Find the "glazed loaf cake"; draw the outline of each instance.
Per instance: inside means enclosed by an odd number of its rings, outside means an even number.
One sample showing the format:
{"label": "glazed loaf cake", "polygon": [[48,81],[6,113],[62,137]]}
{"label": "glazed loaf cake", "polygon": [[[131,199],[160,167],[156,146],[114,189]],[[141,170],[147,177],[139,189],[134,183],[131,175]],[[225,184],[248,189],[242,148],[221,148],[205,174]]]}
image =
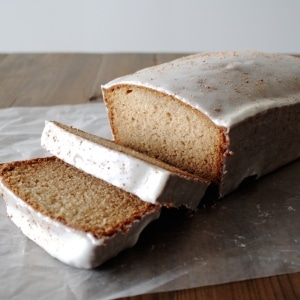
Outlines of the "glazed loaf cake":
{"label": "glazed loaf cake", "polygon": [[122,146],[118,145],[113,142],[60,123],[47,121],[44,128],[41,139],[42,146],[53,155],[72,165],[81,170],[135,195],[139,197],[141,200],[155,204],[178,207],[183,205],[189,208],[194,209],[198,206],[207,188],[209,182],[194,175],[188,173],[143,154]]}
{"label": "glazed loaf cake", "polygon": [[248,176],[259,177],[299,157],[300,153],[300,59],[289,56],[246,51],[244,52],[228,52],[190,55],[165,64],[144,69],[135,73],[114,80],[102,86],[102,90],[108,113],[113,135],[116,142],[159,159],[184,170],[198,175],[214,182],[219,186],[220,197],[234,190]]}
{"label": "glazed loaf cake", "polygon": [[25,235],[36,243],[52,256],[69,265],[81,268],[95,268],[124,249],[134,245],[145,226],[153,220],[159,217],[160,207],[142,201],[137,197],[75,168],[54,157],[35,159],[24,161],[19,161],[0,165],[0,194],[2,193],[6,203],[8,216],[22,231]]}

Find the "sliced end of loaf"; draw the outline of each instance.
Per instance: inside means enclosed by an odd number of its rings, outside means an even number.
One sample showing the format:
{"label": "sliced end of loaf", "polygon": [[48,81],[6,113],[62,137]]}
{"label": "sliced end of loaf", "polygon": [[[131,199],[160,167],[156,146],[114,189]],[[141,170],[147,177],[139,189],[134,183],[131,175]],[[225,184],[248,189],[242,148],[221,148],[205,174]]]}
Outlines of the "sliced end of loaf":
{"label": "sliced end of loaf", "polygon": [[105,103],[107,107],[112,130],[116,142],[159,159],[184,170],[215,182],[219,182],[222,170],[223,159],[227,149],[226,135],[224,130],[218,127],[207,117],[196,110],[168,95],[148,88],[130,85],[117,85],[103,90]]}

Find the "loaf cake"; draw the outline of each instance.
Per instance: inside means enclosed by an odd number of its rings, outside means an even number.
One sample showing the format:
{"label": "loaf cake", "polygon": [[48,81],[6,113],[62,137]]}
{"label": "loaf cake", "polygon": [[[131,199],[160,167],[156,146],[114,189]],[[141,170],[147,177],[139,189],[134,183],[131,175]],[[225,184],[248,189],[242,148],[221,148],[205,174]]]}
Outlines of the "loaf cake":
{"label": "loaf cake", "polygon": [[128,148],[116,144],[112,141],[87,133],[73,127],[56,122],[46,121],[41,140],[42,146],[53,155],[72,165],[81,170],[135,195],[138,196],[141,200],[155,204],[178,207],[183,205],[189,208],[194,209],[198,206],[207,188],[209,182],[194,175],[188,173]]}
{"label": "loaf cake", "polygon": [[52,256],[69,265],[81,268],[95,268],[124,249],[134,245],[144,227],[153,220],[159,217],[160,207],[140,200],[139,198],[75,168],[54,157],[13,162],[0,165],[0,194],[2,193],[7,206],[7,212],[12,221],[22,230],[24,234],[48,252]]}
{"label": "loaf cake", "polygon": [[245,178],[252,176],[257,178],[300,157],[300,59],[290,56],[248,51],[228,52],[190,55],[173,61],[141,70],[135,73],[114,80],[102,86],[103,95],[107,109],[113,136],[117,143],[147,154],[184,170],[212,181],[218,186],[220,197],[234,191]]}

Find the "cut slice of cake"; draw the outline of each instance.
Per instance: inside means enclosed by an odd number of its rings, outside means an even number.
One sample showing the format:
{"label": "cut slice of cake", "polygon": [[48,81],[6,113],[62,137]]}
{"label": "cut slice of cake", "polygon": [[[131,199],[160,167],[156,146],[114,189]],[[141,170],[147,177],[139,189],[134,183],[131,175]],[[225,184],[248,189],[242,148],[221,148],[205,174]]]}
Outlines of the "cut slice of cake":
{"label": "cut slice of cake", "polygon": [[210,182],[197,176],[186,172],[143,154],[117,144],[112,141],[84,132],[78,129],[55,122],[46,121],[41,140],[42,146],[52,154],[81,170],[101,179],[106,181],[115,186],[123,189],[139,197],[141,200],[155,204],[178,207],[183,205],[189,208],[194,209],[198,206]]}
{"label": "cut slice of cake", "polygon": [[150,67],[112,81],[102,86],[102,90],[108,113],[113,135],[116,142],[159,159],[177,167],[213,181],[219,185],[219,192],[222,196],[232,191],[246,178],[250,176],[259,177],[300,157],[300,59],[290,56],[248,51],[234,52],[229,51],[220,53],[205,53],[188,56],[161,65]]}
{"label": "cut slice of cake", "polygon": [[52,256],[69,265],[81,268],[95,268],[124,249],[134,245],[145,226],[153,220],[159,217],[160,207],[140,200],[139,198],[75,168],[54,157],[7,163],[0,165],[0,195],[2,192],[7,208],[7,214],[11,219],[22,231],[25,235],[36,243]]}

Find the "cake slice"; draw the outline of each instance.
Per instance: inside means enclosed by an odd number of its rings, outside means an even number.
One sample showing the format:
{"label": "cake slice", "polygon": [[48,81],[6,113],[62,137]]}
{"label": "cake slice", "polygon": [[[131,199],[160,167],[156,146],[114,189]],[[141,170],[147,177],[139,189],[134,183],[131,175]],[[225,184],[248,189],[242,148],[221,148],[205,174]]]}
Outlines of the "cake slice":
{"label": "cake slice", "polygon": [[52,154],[81,170],[103,180],[115,186],[123,189],[137,196],[142,200],[150,203],[176,207],[183,206],[194,209],[198,206],[210,182],[197,176],[186,172],[143,154],[117,144],[113,142],[60,123],[47,121],[44,128],[41,139],[42,146]]}
{"label": "cake slice", "polygon": [[300,157],[300,59],[291,56],[248,51],[234,52],[230,51],[219,53],[201,53],[181,58],[161,65],[150,67],[112,81],[102,86],[102,90],[108,113],[114,140],[118,143],[157,158],[177,167],[215,182],[219,187],[220,196],[224,196],[234,190],[245,178],[252,176],[257,178]]}
{"label": "cake slice", "polygon": [[134,245],[145,226],[153,220],[159,217],[160,207],[140,200],[139,198],[75,168],[54,157],[7,163],[0,165],[0,191],[3,195],[7,208],[7,214],[11,219],[22,231],[25,235],[36,243],[52,256],[69,265],[80,268],[95,268],[124,249]]}

